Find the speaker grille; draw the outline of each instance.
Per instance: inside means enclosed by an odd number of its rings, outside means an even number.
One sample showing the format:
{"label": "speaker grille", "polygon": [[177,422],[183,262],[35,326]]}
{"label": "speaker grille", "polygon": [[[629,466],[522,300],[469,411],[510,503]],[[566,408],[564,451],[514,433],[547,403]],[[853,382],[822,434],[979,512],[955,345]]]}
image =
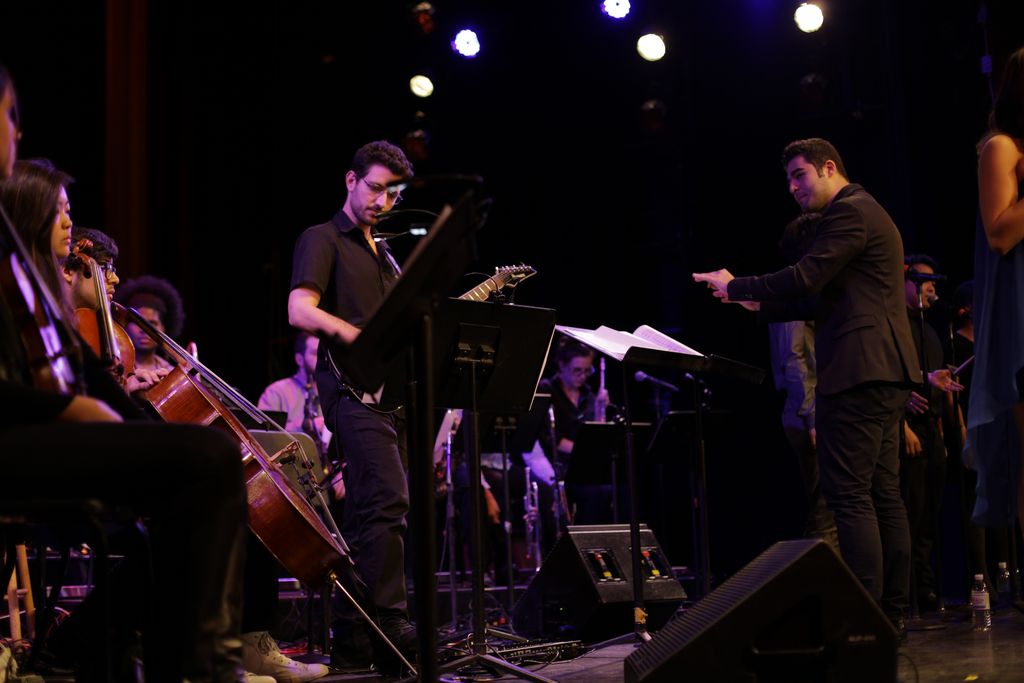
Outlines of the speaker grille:
{"label": "speaker grille", "polygon": [[[671,621],[647,643],[629,656],[624,663],[626,681],[681,680],[679,676],[670,677],[667,671],[684,672],[694,680],[706,680],[709,675],[718,676],[717,680],[756,680],[747,670],[750,654],[758,637],[768,633],[774,641],[798,640],[800,635],[765,631],[773,625],[781,625],[786,614],[793,614],[797,606],[815,605],[815,609],[801,612],[811,624],[822,653],[816,665],[824,668],[845,657],[862,657],[857,666],[869,666],[879,661],[884,670],[890,658],[895,672],[895,634],[871,598],[846,566],[825,543],[818,540],[795,540],[776,543],[684,614]],[[861,634],[868,634],[867,643],[858,649],[846,643],[848,634],[851,642],[861,642]]]}

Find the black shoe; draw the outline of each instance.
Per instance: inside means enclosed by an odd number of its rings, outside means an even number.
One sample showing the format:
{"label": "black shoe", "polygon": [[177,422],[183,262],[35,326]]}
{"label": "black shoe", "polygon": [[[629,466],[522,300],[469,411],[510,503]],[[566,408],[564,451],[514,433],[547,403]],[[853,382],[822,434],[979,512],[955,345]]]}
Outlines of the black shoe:
{"label": "black shoe", "polygon": [[[415,664],[417,649],[417,633],[415,628],[404,615],[396,614],[387,614],[380,618],[380,629],[410,663]],[[374,639],[373,658],[376,667],[384,676],[401,676],[404,672],[405,667],[389,646],[385,643],[370,629],[372,638]]]}
{"label": "black shoe", "polygon": [[369,672],[373,669],[372,646],[365,624],[361,623],[356,623],[346,627],[336,627],[336,631],[332,641],[330,668],[343,673],[364,673]]}

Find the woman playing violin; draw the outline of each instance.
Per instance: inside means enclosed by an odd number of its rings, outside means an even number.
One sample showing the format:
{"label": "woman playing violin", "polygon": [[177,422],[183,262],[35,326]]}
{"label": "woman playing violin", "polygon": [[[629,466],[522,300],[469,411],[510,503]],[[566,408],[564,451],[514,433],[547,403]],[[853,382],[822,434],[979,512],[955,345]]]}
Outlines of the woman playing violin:
{"label": "woman playing violin", "polygon": [[59,170],[49,161],[44,159],[16,161],[13,167],[13,175],[0,184],[0,199],[18,230],[45,284],[65,307],[62,313],[71,314],[71,310],[62,296],[63,286],[58,276],[59,265],[70,253],[72,223],[70,206],[66,188],[74,181],[71,176]]}

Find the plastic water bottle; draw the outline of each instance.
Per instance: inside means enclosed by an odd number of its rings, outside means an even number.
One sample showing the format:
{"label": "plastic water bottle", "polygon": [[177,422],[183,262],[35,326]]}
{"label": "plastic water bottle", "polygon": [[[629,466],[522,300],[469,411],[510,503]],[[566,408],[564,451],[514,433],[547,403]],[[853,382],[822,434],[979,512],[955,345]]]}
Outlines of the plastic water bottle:
{"label": "plastic water bottle", "polygon": [[1007,562],[998,562],[997,590],[1000,604],[1005,605],[1011,604],[1012,600],[1012,594],[1011,577],[1008,569]]}
{"label": "plastic water bottle", "polygon": [[992,623],[990,598],[982,573],[974,575],[974,582],[971,594],[972,614],[973,630],[990,631]]}

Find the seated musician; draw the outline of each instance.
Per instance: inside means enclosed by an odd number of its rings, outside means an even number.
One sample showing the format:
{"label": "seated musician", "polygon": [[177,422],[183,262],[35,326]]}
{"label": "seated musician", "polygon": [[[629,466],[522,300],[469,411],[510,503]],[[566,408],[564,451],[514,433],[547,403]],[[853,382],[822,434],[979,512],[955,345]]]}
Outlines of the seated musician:
{"label": "seated musician", "polygon": [[[72,229],[73,248],[71,254],[63,260],[61,272],[68,289],[67,293],[71,307],[76,313],[75,323],[83,311],[96,311],[101,305],[96,299],[97,288],[93,277],[103,277],[103,285],[108,301],[112,300],[119,280],[114,263],[118,254],[118,247],[112,238],[100,231],[74,225]],[[125,371],[111,370],[122,383],[123,388],[130,394],[150,388],[167,374],[168,369],[164,367],[152,368],[132,368]],[[82,256],[92,257],[100,269],[100,274],[93,274]],[[124,341],[131,343],[126,336]]]}
{"label": "seated musician", "polygon": [[[138,311],[144,320],[173,339],[177,339],[182,331],[185,319],[184,308],[181,297],[176,288],[169,281],[149,274],[129,279],[120,284],[115,295],[115,301]],[[136,368],[169,369],[173,367],[169,361],[160,355],[158,344],[136,323],[129,321],[125,327],[135,347]],[[195,345],[190,343],[189,350],[195,356]]]}
{"label": "seated musician", "polygon": [[[517,426],[508,436],[506,457],[500,452],[499,437],[489,433],[492,425],[489,421],[483,431],[487,437],[482,442],[483,450],[480,454],[482,492],[485,517],[481,522],[485,557],[491,558],[495,584],[504,585],[508,582],[508,556],[505,541],[505,520],[512,538],[513,567],[536,569],[554,544],[561,525],[554,510],[555,497],[552,482],[553,471],[542,449],[536,447],[533,452],[523,452],[539,438],[538,429],[547,419],[537,419],[531,414],[518,417]],[[453,478],[459,535],[475,543],[471,533],[471,502],[467,463],[464,458],[463,440],[458,433],[462,411],[456,410],[450,423],[452,431]],[[536,495],[527,495],[526,467],[531,469],[530,482],[537,485]],[[443,435],[439,434],[438,442],[435,446],[435,461],[443,468],[443,454],[438,449]],[[509,511],[504,510],[504,487],[507,478],[509,489]]]}
{"label": "seated musician", "polygon": [[[257,406],[260,410],[285,412],[287,416],[284,428],[290,432],[304,432],[312,438],[322,456],[327,454],[331,439],[331,433],[326,427],[320,403],[318,388],[315,379],[315,371],[320,340],[307,332],[299,332],[295,337],[293,346],[296,371],[293,375],[276,381],[267,386],[258,399]],[[344,482],[341,468],[332,466],[329,482],[331,495],[334,503],[343,500],[345,495]],[[328,466],[328,458],[321,456],[321,464]],[[340,519],[340,509],[332,509],[332,513]]]}
{"label": "seated musician", "polygon": [[[593,390],[587,381],[594,372],[594,351],[574,340],[564,337],[559,340],[555,356],[557,371],[551,379],[542,380],[538,389],[539,393],[550,393],[554,416],[554,427],[550,436],[545,435],[544,444],[547,451],[554,454],[552,458],[559,477],[565,477],[571,459],[585,454],[574,454],[576,436],[582,423],[595,419],[595,402],[609,406],[607,390]],[[594,524],[613,522],[610,473],[606,484],[581,484],[567,483],[565,491],[575,524]],[[604,478],[604,473],[591,473],[600,478]],[[581,466],[578,462],[573,467]]]}
{"label": "seated musician", "polygon": [[[18,131],[14,88],[5,69],[0,65],[0,203],[13,225],[0,216],[0,253],[5,275],[13,275],[12,260],[34,265],[16,285],[11,277],[0,280],[0,386],[0,469],[7,483],[3,505],[14,511],[31,506],[54,509],[62,503],[94,498],[110,507],[125,508],[148,519],[148,553],[127,555],[113,578],[105,583],[112,605],[109,622],[98,621],[97,591],[84,601],[68,623],[77,620],[79,637],[65,642],[78,681],[107,681],[105,652],[115,654],[115,680],[134,680],[131,641],[141,631],[146,680],[152,683],[208,682],[225,683],[243,680],[239,662],[238,614],[246,499],[237,445],[215,430],[197,426],[125,421],[143,416],[87,349],[80,361],[74,334],[62,323],[63,308],[52,296],[46,301],[42,293],[60,291],[58,261],[68,255],[71,225],[65,187],[70,179],[45,162],[27,163],[14,168]],[[40,334],[31,317],[15,317],[11,311],[44,303],[59,331],[62,344],[48,359],[31,355]],[[66,379],[69,389],[63,392],[48,376]],[[69,365],[80,370],[80,381],[66,371]],[[25,297],[25,284],[32,285],[35,297]],[[17,246],[16,236],[26,245],[23,253]],[[52,375],[39,370],[45,360]]]}

